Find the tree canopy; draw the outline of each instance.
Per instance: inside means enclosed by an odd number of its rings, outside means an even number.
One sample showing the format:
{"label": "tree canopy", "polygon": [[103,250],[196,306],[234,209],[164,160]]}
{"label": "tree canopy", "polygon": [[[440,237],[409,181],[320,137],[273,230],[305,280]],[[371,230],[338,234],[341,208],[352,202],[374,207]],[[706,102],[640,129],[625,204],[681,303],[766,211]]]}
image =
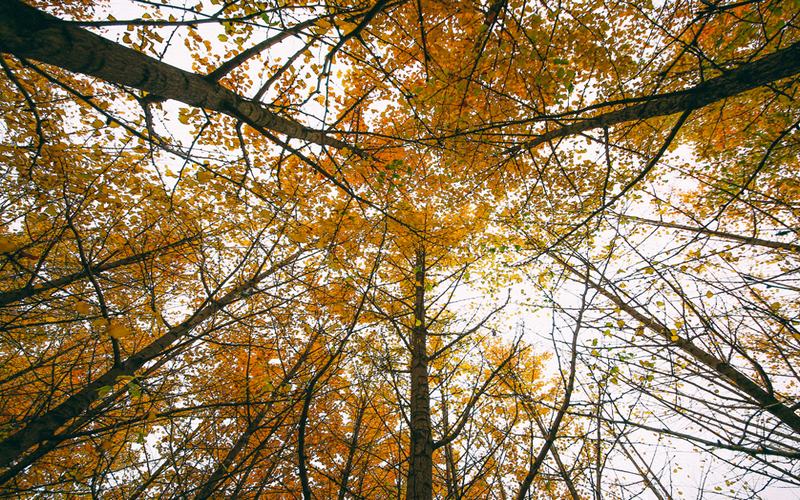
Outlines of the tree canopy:
{"label": "tree canopy", "polygon": [[788,0],[543,1],[517,0],[267,0],[4,0],[0,5],[0,487],[3,496],[133,498],[587,498],[763,497],[800,493],[800,105],[800,2]]}

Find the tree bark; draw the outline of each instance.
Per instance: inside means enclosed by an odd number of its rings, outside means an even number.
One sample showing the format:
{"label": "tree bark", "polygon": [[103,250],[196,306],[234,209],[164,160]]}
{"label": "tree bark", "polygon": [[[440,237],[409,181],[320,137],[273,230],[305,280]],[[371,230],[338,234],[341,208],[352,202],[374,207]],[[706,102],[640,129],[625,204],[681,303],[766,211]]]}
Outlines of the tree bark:
{"label": "tree bark", "polygon": [[432,498],[432,466],[433,444],[431,428],[429,382],[428,378],[427,329],[425,319],[425,250],[419,249],[416,256],[415,278],[414,323],[412,330],[411,346],[410,383],[410,448],[406,495],[407,500],[427,500]]}
{"label": "tree bark", "polygon": [[154,95],[229,115],[257,128],[268,129],[293,138],[341,149],[347,147],[346,143],[329,136],[326,132],[312,129],[293,120],[276,114],[257,102],[246,99],[218,84],[210,78],[183,70],[104,38],[89,31],[28,6],[17,0],[3,0],[0,4],[0,51],[22,58],[28,58],[63,68],[73,72],[94,76],[109,82],[146,91]]}
{"label": "tree bark", "polygon": [[752,62],[746,63],[717,77],[705,81],[687,89],[640,99],[644,102],[579,120],[574,123],[546,132],[524,143],[509,148],[506,153],[513,154],[523,150],[534,148],[558,138],[575,135],[594,129],[613,126],[622,123],[669,115],[701,108],[710,104],[800,73],[800,41],[785,48],[778,50]]}

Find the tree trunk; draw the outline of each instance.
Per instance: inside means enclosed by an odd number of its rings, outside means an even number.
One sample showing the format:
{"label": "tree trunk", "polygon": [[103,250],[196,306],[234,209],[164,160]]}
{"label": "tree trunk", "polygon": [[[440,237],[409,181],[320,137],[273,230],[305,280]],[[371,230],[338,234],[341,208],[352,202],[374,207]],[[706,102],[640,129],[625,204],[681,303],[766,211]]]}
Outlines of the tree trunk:
{"label": "tree trunk", "polygon": [[246,296],[254,286],[300,256],[297,252],[269,269],[260,273],[232,290],[217,300],[208,302],[188,319],[179,325],[174,327],[120,364],[113,367],[59,404],[43,414],[29,420],[26,426],[0,441],[0,467],[10,467],[28,450],[34,446],[43,446],[46,442],[56,438],[55,432],[68,422],[86,412],[96,400],[102,399],[98,390],[104,386],[113,386],[121,376],[132,376],[148,362],[162,354],[173,344],[216,313]]}
{"label": "tree trunk", "polygon": [[354,421],[352,435],[349,443],[348,452],[346,463],[342,471],[340,482],[340,486],[337,497],[338,500],[344,500],[348,491],[348,485],[353,469],[355,460],[359,445],[359,436],[361,429],[363,418],[369,402],[366,395],[360,404]]}
{"label": "tree trunk", "polygon": [[791,45],[744,64],[721,75],[704,81],[692,87],[663,94],[618,101],[620,103],[642,101],[635,104],[587,118],[578,119],[573,123],[548,131],[526,142],[509,148],[506,153],[513,154],[523,150],[530,149],[562,137],[573,136],[587,131],[633,121],[643,120],[698,109],[710,104],[797,74],[800,70],[800,42],[796,42]]}
{"label": "tree trunk", "polygon": [[429,383],[428,379],[427,334],[425,319],[425,254],[424,249],[419,249],[416,256],[415,280],[414,323],[411,341],[410,388],[410,434],[411,438],[406,496],[408,500],[426,500],[432,498],[432,465],[433,443],[431,429]]}
{"label": "tree trunk", "polygon": [[312,129],[289,118],[278,115],[259,103],[248,100],[218,84],[211,78],[182,70],[102,37],[82,28],[28,6],[16,0],[0,1],[0,51],[54,65],[75,72],[98,77],[108,82],[143,90],[160,97],[177,100],[186,104],[219,112],[241,120],[256,129],[268,129],[294,138],[341,149],[348,145],[321,131]]}

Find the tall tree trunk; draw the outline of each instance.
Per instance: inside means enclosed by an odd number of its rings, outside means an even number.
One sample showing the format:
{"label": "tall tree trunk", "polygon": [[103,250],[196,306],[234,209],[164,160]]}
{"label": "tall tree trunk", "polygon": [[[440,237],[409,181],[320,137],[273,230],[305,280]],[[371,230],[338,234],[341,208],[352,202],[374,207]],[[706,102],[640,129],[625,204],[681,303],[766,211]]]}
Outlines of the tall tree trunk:
{"label": "tall tree trunk", "polygon": [[427,340],[427,329],[425,321],[425,250],[419,249],[416,256],[415,277],[414,324],[412,331],[410,375],[410,434],[411,438],[406,496],[408,500],[432,499],[432,465],[433,443],[431,431],[430,404],[428,373]]}
{"label": "tall tree trunk", "polygon": [[33,59],[72,71],[98,77],[108,82],[144,90],[154,95],[226,114],[242,121],[256,129],[267,129],[294,138],[341,149],[348,145],[330,136],[324,131],[312,129],[292,119],[276,114],[260,103],[247,100],[204,76],[188,72],[162,62],[137,51],[111,41],[78,26],[45,13],[16,0],[5,0],[0,3],[0,52],[10,53],[18,57]]}
{"label": "tall tree trunk", "polygon": [[[618,105],[633,101],[637,103],[625,107],[575,121],[562,127],[551,130],[523,143],[511,147],[506,152],[511,154],[536,147],[562,137],[572,136],[595,129],[698,109],[713,103],[797,74],[800,70],[800,42],[796,42],[791,45],[739,66],[718,76],[704,81],[692,87],[667,93],[617,101]],[[583,111],[597,108],[593,107]]]}
{"label": "tall tree trunk", "polygon": [[346,463],[342,471],[340,482],[340,486],[337,497],[338,500],[344,500],[348,491],[348,484],[353,470],[357,452],[359,447],[359,435],[361,431],[362,423],[365,412],[369,403],[368,396],[365,395],[359,406],[355,419],[351,438],[349,442],[348,453]]}

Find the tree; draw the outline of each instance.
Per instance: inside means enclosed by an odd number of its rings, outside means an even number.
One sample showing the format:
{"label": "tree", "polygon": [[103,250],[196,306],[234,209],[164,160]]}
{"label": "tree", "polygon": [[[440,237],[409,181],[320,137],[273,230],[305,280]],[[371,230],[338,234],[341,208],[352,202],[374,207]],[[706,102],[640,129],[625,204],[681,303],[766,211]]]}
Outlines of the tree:
{"label": "tree", "polygon": [[693,448],[699,488],[746,498],[766,488],[799,487],[797,280],[799,128],[796,102],[800,69],[799,5],[776,0],[729,2],[467,2],[200,2],[196,4],[7,1],[0,5],[3,194],[0,212],[0,483],[8,495],[324,497],[499,498],[679,496],[680,453]]}

